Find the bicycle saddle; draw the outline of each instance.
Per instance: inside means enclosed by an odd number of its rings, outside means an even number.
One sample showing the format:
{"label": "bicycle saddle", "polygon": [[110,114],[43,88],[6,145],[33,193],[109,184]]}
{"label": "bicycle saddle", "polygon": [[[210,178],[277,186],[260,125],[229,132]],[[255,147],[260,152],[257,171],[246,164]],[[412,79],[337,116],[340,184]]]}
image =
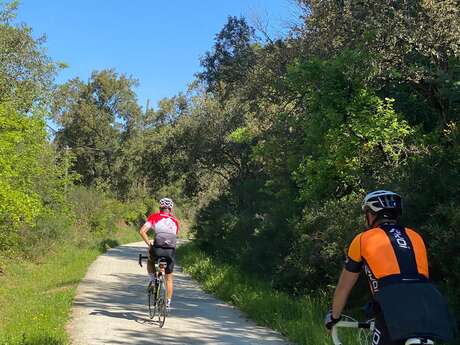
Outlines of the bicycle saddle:
{"label": "bicycle saddle", "polygon": [[432,340],[424,338],[411,338],[406,340],[405,345],[434,345],[434,343]]}

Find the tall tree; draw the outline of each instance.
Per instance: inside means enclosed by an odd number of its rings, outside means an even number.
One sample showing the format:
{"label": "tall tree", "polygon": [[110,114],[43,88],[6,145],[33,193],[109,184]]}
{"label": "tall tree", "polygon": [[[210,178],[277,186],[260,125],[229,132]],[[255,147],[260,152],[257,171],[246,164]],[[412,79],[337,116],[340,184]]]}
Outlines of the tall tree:
{"label": "tall tree", "polygon": [[[383,93],[398,97],[396,105],[413,113],[410,119],[412,123],[422,124],[429,130],[437,126],[444,128],[451,120],[457,120],[460,108],[459,87],[457,82],[459,78],[460,40],[460,7],[457,0],[434,1],[420,0],[400,0],[388,2],[337,0],[298,0],[303,8],[304,25],[298,27],[303,42],[310,54],[314,54],[321,57],[332,57],[344,49],[365,49],[369,54],[368,65],[373,65],[374,69],[368,78],[375,88],[385,89]],[[419,107],[423,103],[427,107]]]}
{"label": "tall tree", "polygon": [[44,103],[49,95],[57,66],[45,53],[43,46],[45,41],[45,37],[34,39],[32,35],[32,29],[24,24],[15,24],[15,19],[18,2],[14,1],[8,4],[0,3],[0,102],[14,102],[17,108],[22,111],[28,111],[40,101]]}
{"label": "tall tree", "polygon": [[[122,74],[118,74],[113,70],[105,70],[98,72],[94,72],[87,84],[77,78],[70,81],[60,87],[56,94],[56,99],[53,109],[54,119],[61,127],[56,136],[56,141],[61,149],[71,149],[76,159],[73,169],[82,177],[82,182],[86,185],[99,185],[111,188],[119,187],[124,190],[129,189],[128,185],[133,181],[125,181],[126,173],[133,168],[128,168],[129,157],[127,160],[126,154],[133,152],[127,147],[132,144],[132,140],[140,135],[141,131],[142,114],[133,89],[137,81]],[[125,155],[121,154],[125,148]]]}
{"label": "tall tree", "polygon": [[198,74],[199,79],[205,81],[209,92],[215,92],[224,97],[234,88],[245,79],[247,73],[255,61],[255,54],[253,45],[254,41],[254,29],[247,24],[246,20],[242,17],[238,18],[230,15],[226,24],[220,32],[216,36],[213,52],[207,52],[201,60],[201,64],[204,71]]}

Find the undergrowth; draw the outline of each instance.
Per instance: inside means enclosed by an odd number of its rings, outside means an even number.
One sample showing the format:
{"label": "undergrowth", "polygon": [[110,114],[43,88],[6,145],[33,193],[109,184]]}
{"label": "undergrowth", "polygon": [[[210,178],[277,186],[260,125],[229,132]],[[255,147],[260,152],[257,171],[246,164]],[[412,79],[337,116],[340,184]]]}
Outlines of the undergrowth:
{"label": "undergrowth", "polygon": [[[270,283],[256,279],[243,273],[236,267],[218,262],[198,249],[193,242],[180,246],[177,251],[179,262],[186,272],[199,282],[204,290],[236,306],[259,324],[277,330],[291,341],[300,344],[330,345],[332,341],[329,334],[324,327],[323,319],[330,302],[329,297],[322,291],[313,296],[293,297],[285,293],[272,289]],[[340,334],[346,344],[358,344],[356,340],[357,334],[350,331]]]}

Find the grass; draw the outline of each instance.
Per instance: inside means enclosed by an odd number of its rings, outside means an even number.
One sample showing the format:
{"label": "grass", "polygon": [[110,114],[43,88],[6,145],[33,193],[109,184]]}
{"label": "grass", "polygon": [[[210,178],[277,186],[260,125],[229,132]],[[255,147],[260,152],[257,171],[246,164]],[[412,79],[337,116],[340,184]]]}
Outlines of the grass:
{"label": "grass", "polygon": [[[180,263],[184,270],[200,283],[204,290],[236,306],[259,324],[277,330],[291,341],[297,344],[314,345],[329,345],[333,342],[324,327],[323,319],[330,302],[326,296],[320,293],[316,296],[307,296],[296,298],[284,293],[273,290],[268,282],[264,282],[245,275],[235,267],[218,263],[198,249],[192,242],[178,248],[178,256]],[[345,344],[359,344],[356,340],[357,333],[346,329],[344,334],[340,335]]]}
{"label": "grass", "polygon": [[0,277],[0,345],[61,345],[68,344],[69,340],[65,330],[65,326],[69,319],[70,311],[76,288],[80,280],[85,274],[88,267],[95,258],[110,247],[123,243],[135,241],[139,239],[138,233],[131,228],[122,228],[115,232],[107,239],[99,239],[89,246],[79,246],[71,242],[64,244],[38,260],[33,262],[22,259],[7,262],[5,271]]}

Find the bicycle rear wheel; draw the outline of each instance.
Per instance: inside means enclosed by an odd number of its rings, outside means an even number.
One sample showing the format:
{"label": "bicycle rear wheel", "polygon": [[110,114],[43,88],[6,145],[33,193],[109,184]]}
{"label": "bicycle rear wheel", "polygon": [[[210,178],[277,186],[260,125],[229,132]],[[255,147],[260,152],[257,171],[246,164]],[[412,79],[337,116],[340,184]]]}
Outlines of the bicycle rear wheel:
{"label": "bicycle rear wheel", "polygon": [[159,289],[158,308],[158,313],[159,325],[161,329],[164,325],[166,318],[167,314],[166,303],[166,289],[165,284],[163,280],[160,280],[160,283],[158,289]]}

